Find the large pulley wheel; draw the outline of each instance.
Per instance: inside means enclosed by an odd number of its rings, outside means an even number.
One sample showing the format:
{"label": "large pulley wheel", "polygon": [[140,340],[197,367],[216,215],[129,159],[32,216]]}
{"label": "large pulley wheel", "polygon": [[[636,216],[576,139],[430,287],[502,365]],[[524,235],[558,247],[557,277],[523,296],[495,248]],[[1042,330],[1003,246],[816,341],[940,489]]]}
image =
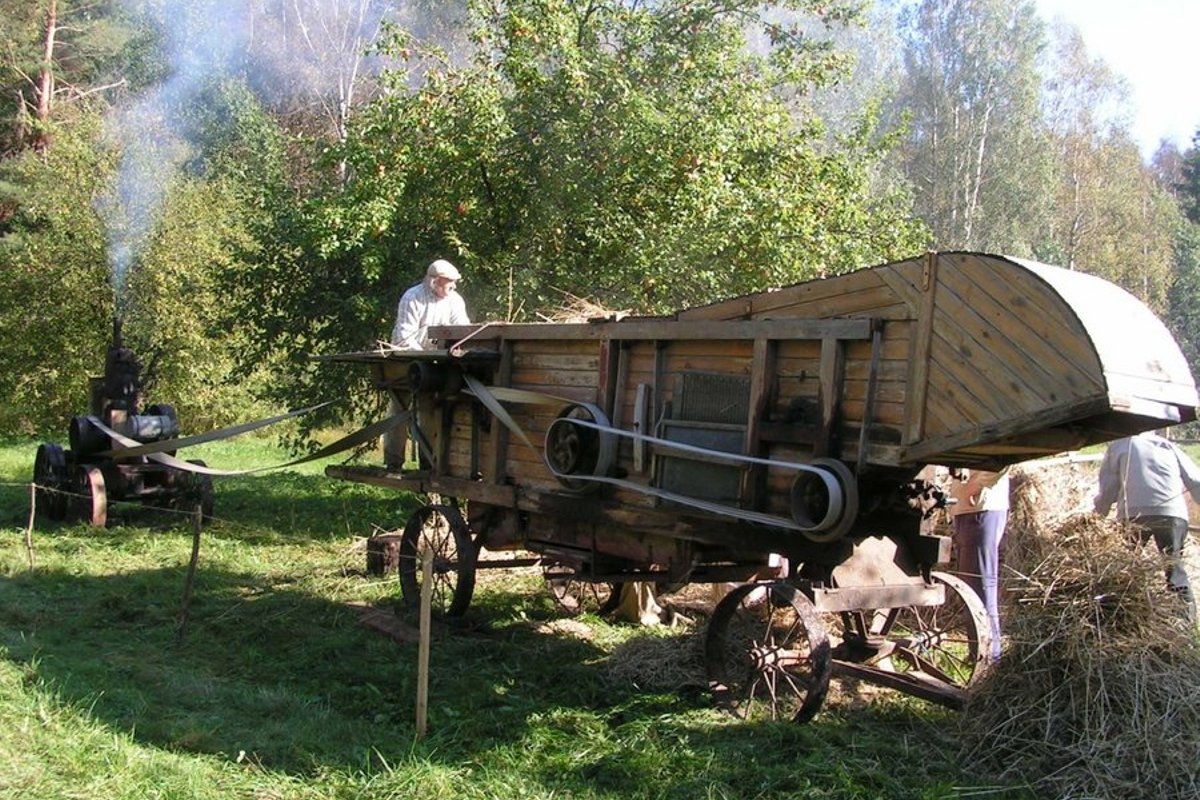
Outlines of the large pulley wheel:
{"label": "large pulley wheel", "polygon": [[806,722],[817,713],[827,693],[832,670],[831,647],[824,627],[810,600],[788,583],[772,582],[765,584],[743,584],[730,591],[715,608],[706,633],[705,654],[709,685],[717,705],[743,719],[771,718],[776,719],[789,718],[796,722]]}
{"label": "large pulley wheel", "polygon": [[602,476],[607,474],[613,463],[616,451],[616,437],[611,433],[592,426],[609,427],[610,421],[599,407],[590,403],[580,403],[567,406],[547,430],[545,444],[546,462],[560,482],[569,489],[583,491],[597,487],[599,482],[586,480],[585,476]]}
{"label": "large pulley wheel", "polygon": [[830,458],[819,458],[810,463],[818,471],[803,471],[797,474],[791,487],[789,500],[793,520],[802,527],[802,535],[814,542],[823,543],[837,540],[845,536],[854,524],[858,513],[858,491],[856,478],[843,461]]}
{"label": "large pulley wheel", "polygon": [[409,518],[402,535],[399,554],[399,573],[403,603],[406,608],[415,610],[421,606],[422,556],[427,550],[432,556],[431,605],[434,611],[447,616],[459,616],[465,613],[470,603],[475,585],[477,552],[471,538],[469,528],[458,510],[451,505],[428,505],[419,509]]}
{"label": "large pulley wheel", "polygon": [[991,636],[986,609],[978,594],[959,577],[936,571],[931,574],[932,580],[945,586],[945,600],[941,605],[906,607],[876,611],[871,633],[889,640],[892,646],[890,656],[879,665],[897,673],[922,672],[950,685],[965,688],[982,674],[991,652]]}
{"label": "large pulley wheel", "polygon": [[94,527],[103,528],[107,523],[107,492],[103,473],[99,468],[80,465],[75,468],[73,483],[72,512],[70,516],[74,519],[83,521]]}
{"label": "large pulley wheel", "polygon": [[35,457],[34,474],[36,513],[50,520],[61,521],[66,517],[68,492],[71,488],[68,478],[68,471],[66,455],[62,447],[56,444],[44,443],[39,446]]}
{"label": "large pulley wheel", "polygon": [[557,607],[571,617],[586,613],[605,615],[615,610],[619,604],[621,591],[625,584],[619,582],[589,581],[580,577],[576,570],[568,566],[554,565],[545,568],[543,573],[552,597]]}

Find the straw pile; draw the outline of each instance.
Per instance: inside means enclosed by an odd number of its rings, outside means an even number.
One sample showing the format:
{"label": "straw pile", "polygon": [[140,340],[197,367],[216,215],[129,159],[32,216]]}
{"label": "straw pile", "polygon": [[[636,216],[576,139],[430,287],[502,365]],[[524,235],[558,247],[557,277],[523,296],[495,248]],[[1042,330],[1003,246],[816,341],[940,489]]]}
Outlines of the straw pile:
{"label": "straw pile", "polygon": [[562,301],[560,305],[547,313],[537,312],[538,317],[542,322],[561,323],[581,323],[596,319],[606,319],[619,318],[627,315],[629,311],[616,311],[608,308],[592,300],[579,297],[562,289],[554,289],[562,295]]}
{"label": "straw pile", "polygon": [[1165,561],[1152,544],[1136,546],[1125,526],[1084,513],[1096,486],[1090,470],[1076,466],[1062,470],[1037,470],[1014,475],[1013,517],[1005,543],[1005,656],[977,685],[961,721],[960,737],[966,767],[1008,781],[1027,782],[1048,798],[1196,798],[1200,793],[1200,649],[1195,628],[1180,617],[1182,603],[1165,585]]}
{"label": "straw pile", "polygon": [[652,633],[648,632],[633,638],[616,647],[607,662],[607,679],[615,685],[633,685],[644,691],[672,692],[687,689],[702,689],[708,687],[704,662],[704,639],[702,630],[686,629],[681,632],[676,630],[664,630]]}

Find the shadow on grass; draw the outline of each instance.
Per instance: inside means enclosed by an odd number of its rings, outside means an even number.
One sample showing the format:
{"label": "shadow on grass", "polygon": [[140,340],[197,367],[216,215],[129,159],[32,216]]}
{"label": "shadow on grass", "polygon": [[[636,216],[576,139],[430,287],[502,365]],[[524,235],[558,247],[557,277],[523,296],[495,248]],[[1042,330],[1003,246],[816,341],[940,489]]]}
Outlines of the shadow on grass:
{"label": "shadow on grass", "polygon": [[[419,761],[503,788],[514,784],[496,775],[517,771],[545,794],[636,797],[765,796],[916,796],[904,787],[933,785],[954,771],[922,741],[920,713],[871,708],[821,715],[812,724],[735,724],[711,711],[702,691],[655,691],[611,679],[605,664],[611,648],[544,623],[562,618],[547,596],[490,586],[478,593],[465,621],[435,626],[432,646],[428,739],[415,743],[416,645],[393,641],[360,626],[353,609],[304,589],[293,565],[279,566],[276,542],[325,543],[402,524],[420,500],[409,495],[311,475],[282,472],[261,476],[216,479],[215,531],[221,539],[266,546],[257,553],[230,547],[265,571],[215,566],[204,553],[185,638],[175,639],[185,573],[183,567],[121,569],[122,542],[141,533],[120,526],[175,526],[171,549],[180,546],[178,519],[147,509],[118,510],[115,526],[93,533],[66,526],[54,544],[41,544],[66,567],[14,573],[0,582],[0,641],[5,659],[21,665],[30,683],[44,687],[62,703],[153,748],[248,761],[268,770],[319,779],[333,772],[353,776]],[[0,518],[23,528],[28,514],[28,486],[0,486]],[[79,558],[103,558],[105,575],[80,574]],[[155,534],[126,549],[139,552],[160,542]],[[70,555],[77,547],[92,546],[88,556]],[[933,790],[921,797],[951,797]]]}
{"label": "shadow on grass", "polygon": [[[270,586],[262,576],[202,569],[198,574],[185,636],[177,642],[177,623],[185,574],[181,567],[94,577],[43,571],[21,574],[0,582],[0,639],[10,660],[22,664],[62,700],[154,747],[229,756],[244,752],[268,768],[301,773],[320,768],[357,769],[375,752],[391,762],[410,750],[413,739],[416,686],[416,644],[400,644],[359,626],[354,610],[301,591]],[[492,611],[485,610],[456,625],[434,626],[429,706],[431,731],[469,737],[471,749],[523,736],[525,718],[558,708],[594,708],[614,701],[594,664],[601,651],[581,639],[538,633],[531,624],[499,624]]]}
{"label": "shadow on grass", "polygon": [[544,623],[557,618],[543,601],[520,592],[488,591],[461,622],[434,624],[432,645],[428,739],[415,740],[416,644],[399,643],[359,626],[354,610],[303,591],[271,585],[260,575],[201,569],[184,638],[175,639],[185,570],[170,567],[91,577],[58,572],[31,572],[0,581],[0,641],[7,659],[22,666],[29,682],[45,687],[60,702],[149,746],[169,751],[248,760],[264,769],[319,780],[332,773],[358,775],[416,762],[434,764],[490,782],[509,769],[552,794],[573,794],[586,785],[590,796],[689,798],[713,793],[731,797],[752,786],[756,796],[913,796],[905,786],[929,785],[928,798],[956,796],[931,788],[954,772],[946,755],[929,746],[929,723],[919,710],[871,709],[823,714],[810,724],[739,724],[713,711],[702,691],[649,691],[608,678],[604,646]]}

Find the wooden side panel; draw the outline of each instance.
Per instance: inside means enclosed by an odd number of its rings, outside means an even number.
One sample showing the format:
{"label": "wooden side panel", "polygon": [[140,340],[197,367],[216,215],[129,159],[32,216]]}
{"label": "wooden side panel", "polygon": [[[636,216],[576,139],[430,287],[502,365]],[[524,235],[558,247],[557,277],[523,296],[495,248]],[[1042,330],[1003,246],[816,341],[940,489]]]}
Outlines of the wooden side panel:
{"label": "wooden side panel", "polygon": [[934,438],[1031,414],[1047,408],[1068,405],[1105,392],[1103,380],[1090,339],[1082,335],[1072,310],[1030,273],[1019,269],[1003,269],[993,260],[967,254],[941,255],[937,276],[938,281],[930,361],[928,409],[924,438]]}
{"label": "wooden side panel", "polygon": [[842,276],[795,285],[772,291],[679,312],[679,320],[722,320],[789,317],[819,319],[847,316],[885,317],[883,310],[889,309],[888,317],[897,314],[897,297],[873,270],[860,270]]}
{"label": "wooden side panel", "polygon": [[670,342],[664,354],[665,359],[664,366],[667,374],[675,374],[683,372],[706,372],[749,376],[752,370],[753,342],[749,340],[689,340]]}

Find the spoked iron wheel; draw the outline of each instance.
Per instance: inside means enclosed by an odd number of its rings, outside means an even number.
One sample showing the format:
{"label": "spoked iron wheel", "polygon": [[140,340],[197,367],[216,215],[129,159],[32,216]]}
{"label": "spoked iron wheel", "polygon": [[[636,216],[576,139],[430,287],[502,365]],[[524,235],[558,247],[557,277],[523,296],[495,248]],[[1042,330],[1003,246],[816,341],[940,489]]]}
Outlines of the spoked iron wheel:
{"label": "spoked iron wheel", "polygon": [[66,456],[62,447],[56,444],[46,443],[39,445],[35,458],[34,471],[34,483],[36,487],[36,508],[38,515],[54,521],[61,521],[67,516],[67,493],[71,488],[68,478],[68,470]]}
{"label": "spoked iron wheel", "polygon": [[98,468],[80,465],[75,468],[73,491],[75,495],[70,499],[73,507],[71,516],[75,519],[84,521],[94,527],[107,527],[107,495],[106,486],[102,471]]}
{"label": "spoked iron wheel", "polygon": [[886,638],[894,647],[884,665],[899,673],[920,671],[951,685],[965,689],[982,672],[991,651],[991,637],[986,610],[982,601],[973,589],[957,576],[933,571],[932,580],[945,586],[945,601],[942,605],[925,607],[913,606],[876,612],[872,633]]}
{"label": "spoked iron wheel", "polygon": [[470,603],[474,588],[476,573],[476,550],[471,540],[469,528],[456,508],[448,505],[428,505],[419,509],[409,518],[402,536],[399,555],[399,573],[404,607],[416,610],[420,605],[422,572],[421,557],[426,548],[432,553],[432,572],[431,593],[433,611],[449,616],[459,616],[465,613]]}
{"label": "spoked iron wheel", "polygon": [[706,663],[710,688],[718,705],[743,719],[791,719],[796,722],[806,722],[817,713],[827,693],[832,666],[830,645],[823,625],[808,598],[787,583],[775,582],[764,584],[744,584],[729,592],[716,607],[709,623],[705,644]]}
{"label": "spoked iron wheel", "polygon": [[570,567],[558,565],[545,568],[544,575],[548,587],[557,606],[566,614],[573,616],[585,613],[604,615],[614,610],[619,603],[623,583],[596,582],[580,579],[576,571]]}

